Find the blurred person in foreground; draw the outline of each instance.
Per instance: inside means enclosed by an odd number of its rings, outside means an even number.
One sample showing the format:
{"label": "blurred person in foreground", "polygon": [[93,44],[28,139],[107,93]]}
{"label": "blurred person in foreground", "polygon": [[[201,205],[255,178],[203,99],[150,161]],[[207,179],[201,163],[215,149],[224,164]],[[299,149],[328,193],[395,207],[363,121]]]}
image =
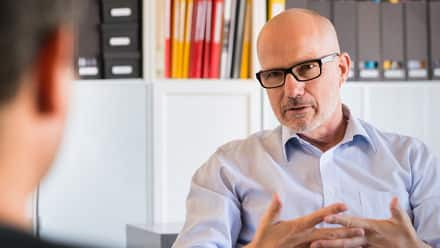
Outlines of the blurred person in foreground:
{"label": "blurred person in foreground", "polygon": [[78,8],[78,1],[70,0],[0,0],[0,51],[2,62],[0,69],[0,247],[74,247],[66,244],[54,243],[37,238],[32,235],[32,221],[27,218],[27,208],[30,197],[50,168],[61,140],[65,123],[68,98],[69,87],[73,77],[73,60],[74,38],[73,27]]}

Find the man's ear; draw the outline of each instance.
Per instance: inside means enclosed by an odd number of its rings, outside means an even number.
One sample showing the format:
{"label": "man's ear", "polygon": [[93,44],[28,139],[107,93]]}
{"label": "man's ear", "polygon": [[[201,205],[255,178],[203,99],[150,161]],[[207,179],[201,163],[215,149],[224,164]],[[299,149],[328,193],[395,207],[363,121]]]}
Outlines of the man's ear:
{"label": "man's ear", "polygon": [[45,42],[43,46],[38,53],[34,65],[34,78],[36,97],[36,111],[41,114],[52,114],[59,111],[64,112],[67,104],[67,93],[69,85],[73,77],[73,57],[74,37],[73,28],[66,25],[55,30],[49,38]]}
{"label": "man's ear", "polygon": [[350,70],[351,64],[351,60],[349,54],[345,52],[343,52],[339,57],[339,65],[341,82],[340,83],[340,87],[342,87],[342,86],[348,78]]}

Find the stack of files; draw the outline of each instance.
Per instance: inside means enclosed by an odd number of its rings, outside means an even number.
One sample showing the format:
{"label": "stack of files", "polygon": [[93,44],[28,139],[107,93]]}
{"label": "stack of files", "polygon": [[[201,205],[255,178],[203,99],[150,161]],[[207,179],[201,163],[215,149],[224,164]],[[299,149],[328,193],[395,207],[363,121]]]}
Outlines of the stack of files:
{"label": "stack of files", "polygon": [[141,52],[140,25],[141,19],[139,14],[140,6],[139,0],[101,0],[102,8],[102,23],[101,27],[102,35],[102,43],[104,63],[104,78],[137,78],[141,77]]}
{"label": "stack of files", "polygon": [[381,5],[381,33],[382,55],[381,57],[382,73],[381,79],[385,81],[391,81],[396,80],[401,81],[406,79],[406,72],[404,64],[405,63],[404,34],[404,17],[403,15],[404,7],[403,3],[391,3],[383,2]]}
{"label": "stack of files", "polygon": [[83,13],[83,18],[80,19],[76,26],[77,33],[75,55],[75,69],[80,79],[97,79],[102,78],[102,61],[101,57],[100,34],[99,26],[100,24],[100,9],[99,0],[90,0],[85,3],[86,5],[85,9],[87,13]]}
{"label": "stack of files", "polygon": [[357,68],[358,72],[358,79],[362,81],[378,81],[381,77],[381,69],[380,65],[381,57],[381,45],[380,32],[381,28],[380,17],[380,3],[369,1],[357,2],[357,32],[358,66]]}
{"label": "stack of files", "polygon": [[330,20],[332,20],[332,0],[284,0],[285,2],[285,9],[296,8],[310,9],[329,19]]}
{"label": "stack of files", "polygon": [[252,21],[252,0],[166,0],[162,12],[165,16],[159,17],[157,21],[163,20],[165,32],[157,37],[163,44],[163,59],[158,59],[164,63],[159,65],[157,71],[163,71],[163,77],[180,79],[189,78],[249,78],[251,67],[251,59]]}
{"label": "stack of files", "polygon": [[357,67],[358,62],[357,55],[357,42],[357,2],[353,1],[339,0],[334,2],[333,10],[334,12],[334,16],[333,20],[338,36],[341,51],[348,53],[351,59],[351,64],[349,73],[348,78],[350,80],[355,80],[358,78]]}
{"label": "stack of files", "polygon": [[429,7],[430,13],[429,12],[430,20],[430,43],[431,65],[431,74],[433,79],[440,79],[440,22],[440,0],[435,0],[437,1],[432,0]]}
{"label": "stack of files", "polygon": [[405,4],[405,24],[406,30],[405,34],[406,54],[406,58],[407,80],[424,80],[429,78],[428,69],[428,48],[427,7],[427,3],[424,1],[407,1]]}

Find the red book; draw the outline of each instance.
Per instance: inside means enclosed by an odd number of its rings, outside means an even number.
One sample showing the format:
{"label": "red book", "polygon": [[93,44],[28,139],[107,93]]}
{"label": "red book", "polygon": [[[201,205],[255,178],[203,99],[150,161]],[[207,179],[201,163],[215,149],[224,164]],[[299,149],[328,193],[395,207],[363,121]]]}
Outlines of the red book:
{"label": "red book", "polygon": [[203,51],[202,76],[204,78],[208,78],[209,76],[209,72],[211,67],[209,63],[210,63],[211,49],[211,36],[213,17],[212,19],[213,11],[213,0],[206,0],[206,10],[205,29],[204,42]]}
{"label": "red book", "polygon": [[220,78],[220,65],[221,61],[222,43],[223,24],[224,16],[224,0],[214,0],[213,7],[212,21],[211,25],[210,54],[210,61],[208,64],[210,67],[208,77],[211,78]]}
{"label": "red book", "polygon": [[165,7],[165,44],[164,53],[165,51],[164,60],[165,66],[164,74],[165,78],[170,78],[171,76],[171,62],[172,62],[171,58],[172,54],[171,49],[171,37],[172,17],[171,13],[172,9],[172,0],[166,0]]}
{"label": "red book", "polygon": [[194,0],[193,7],[193,17],[191,31],[190,57],[189,70],[189,78],[201,78],[202,76],[203,51],[204,40],[206,12],[207,2],[206,0]]}

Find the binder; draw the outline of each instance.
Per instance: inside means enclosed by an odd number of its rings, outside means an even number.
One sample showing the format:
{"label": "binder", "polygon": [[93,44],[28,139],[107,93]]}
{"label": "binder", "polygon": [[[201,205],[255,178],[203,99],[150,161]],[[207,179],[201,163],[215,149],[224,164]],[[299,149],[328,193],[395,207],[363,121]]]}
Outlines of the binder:
{"label": "binder", "polygon": [[189,67],[191,38],[192,20],[193,4],[193,0],[186,0],[185,21],[184,33],[183,52],[182,74],[182,78],[188,78],[189,74]]}
{"label": "binder", "polygon": [[130,52],[136,52],[140,50],[139,32],[139,28],[138,24],[101,24],[102,34],[102,46],[105,53]]}
{"label": "binder", "polygon": [[419,2],[405,2],[405,14],[406,36],[405,36],[407,59],[406,67],[408,80],[421,80],[428,79],[428,58],[427,13],[426,2],[417,1]]}
{"label": "binder", "polygon": [[307,8],[307,0],[286,0],[285,5],[285,9],[296,8],[303,8],[303,9]]}
{"label": "binder", "polygon": [[141,77],[141,57],[139,52],[133,52],[131,53],[114,53],[104,54],[104,74],[105,78],[137,78]]}
{"label": "binder", "polygon": [[213,4],[213,0],[206,0],[206,11],[205,16],[206,14],[205,21],[206,19],[205,30],[204,41],[203,50],[203,54],[202,73],[202,78],[209,78],[210,63],[211,49],[211,35],[212,29],[211,31],[212,26]]}
{"label": "binder", "polygon": [[268,0],[268,19],[270,19],[275,16],[284,11],[286,4],[286,0]]}
{"label": "binder", "polygon": [[358,62],[357,35],[357,5],[355,1],[335,1],[334,4],[334,24],[337,32],[340,45],[341,52],[346,52],[350,55],[351,61],[350,72],[349,70],[348,80],[357,80],[358,76],[357,69]]}
{"label": "binder", "polygon": [[189,68],[189,78],[201,78],[202,76],[203,49],[204,41],[206,10],[206,0],[194,0],[193,7],[193,15],[191,33],[190,57]]}
{"label": "binder", "polygon": [[172,14],[173,9],[172,0],[165,0],[165,10],[164,23],[165,29],[164,33],[165,39],[165,44],[164,51],[165,49],[164,68],[164,74],[165,78],[171,78],[172,76],[172,60],[173,62],[172,55],[172,35],[173,29],[172,31],[173,22],[174,18]]}
{"label": "binder", "polygon": [[174,78],[179,78],[179,64],[181,59],[179,47],[179,42],[181,42],[180,33],[180,28],[179,21],[180,23],[180,18],[179,13],[180,15],[181,1],[183,0],[173,0],[172,5],[172,25],[171,46],[172,55],[171,57],[172,61],[171,62],[171,77]]}
{"label": "binder", "polygon": [[214,0],[213,11],[213,18],[211,32],[211,42],[210,47],[211,53],[209,65],[210,67],[208,78],[220,78],[220,66],[221,56],[222,44],[221,46],[223,27],[224,4],[224,0]]}
{"label": "binder", "polygon": [[440,21],[440,1],[431,1],[429,6],[430,14],[430,43],[431,65],[431,74],[433,79],[440,79],[440,25],[439,27]]}
{"label": "binder", "polygon": [[380,68],[379,64],[381,59],[380,34],[380,4],[373,2],[358,2],[358,18],[357,22],[358,46],[358,61],[359,80],[368,81],[376,81],[380,79]]}
{"label": "binder", "polygon": [[332,20],[332,8],[331,4],[332,2],[328,0],[308,0],[307,8],[315,11],[321,15],[329,19],[330,20]]}
{"label": "binder", "polygon": [[404,64],[405,60],[404,55],[404,46],[403,39],[404,41],[403,12],[403,3],[382,3],[381,10],[381,27],[382,55],[381,64],[382,80],[406,80],[406,74]]}
{"label": "binder", "polygon": [[251,19],[252,7],[252,0],[246,0],[247,3],[245,13],[244,30],[244,34],[243,38],[241,62],[240,73],[240,78],[243,79],[248,79],[249,77],[250,65],[250,51],[251,29],[251,25],[252,17]]}
{"label": "binder", "polygon": [[80,20],[76,24],[76,29],[78,29],[78,41],[76,42],[75,55],[75,69],[77,72],[80,79],[96,79],[102,77],[102,69],[101,46],[101,38],[99,26],[100,20],[99,0],[94,0],[92,1],[87,1],[87,14]]}
{"label": "binder", "polygon": [[[256,46],[257,42],[258,34],[266,22],[267,16],[267,3],[266,1],[262,1],[254,0],[252,3],[252,24],[251,31],[252,29],[251,42],[251,54],[256,54],[257,48]],[[255,75],[259,70],[260,72],[261,67],[257,56],[251,56],[251,75]]]}
{"label": "binder", "polygon": [[[172,60],[172,50],[171,41],[172,43],[171,37],[172,29],[173,17],[171,13],[172,13],[172,0],[165,0],[164,13],[164,44],[164,62],[163,60],[164,66],[164,77],[167,78],[171,78]],[[160,20],[157,21],[160,22]],[[161,31],[156,31],[159,32]]]}
{"label": "binder", "polygon": [[225,0],[224,5],[224,16],[223,20],[222,41],[222,46],[220,66],[220,77],[224,79],[229,78],[231,73],[232,50],[232,45],[229,43],[231,38],[231,31],[232,27],[231,23],[232,19],[232,10],[235,6],[236,0]]}
{"label": "binder", "polygon": [[139,21],[139,0],[101,0],[102,5],[102,15],[103,23],[131,23]]}
{"label": "binder", "polygon": [[[223,78],[232,78],[233,76],[233,67],[235,50],[234,42],[236,39],[236,31],[238,14],[238,10],[239,2],[242,0],[231,0],[231,5],[229,28],[227,45],[226,49],[226,59]],[[226,21],[226,17],[225,15],[225,19]]]}
{"label": "binder", "polygon": [[242,56],[243,47],[244,29],[244,22],[247,3],[245,0],[238,0],[238,7],[236,23],[235,38],[233,42],[234,46],[233,53],[232,78],[239,78],[240,76],[240,72]]}

